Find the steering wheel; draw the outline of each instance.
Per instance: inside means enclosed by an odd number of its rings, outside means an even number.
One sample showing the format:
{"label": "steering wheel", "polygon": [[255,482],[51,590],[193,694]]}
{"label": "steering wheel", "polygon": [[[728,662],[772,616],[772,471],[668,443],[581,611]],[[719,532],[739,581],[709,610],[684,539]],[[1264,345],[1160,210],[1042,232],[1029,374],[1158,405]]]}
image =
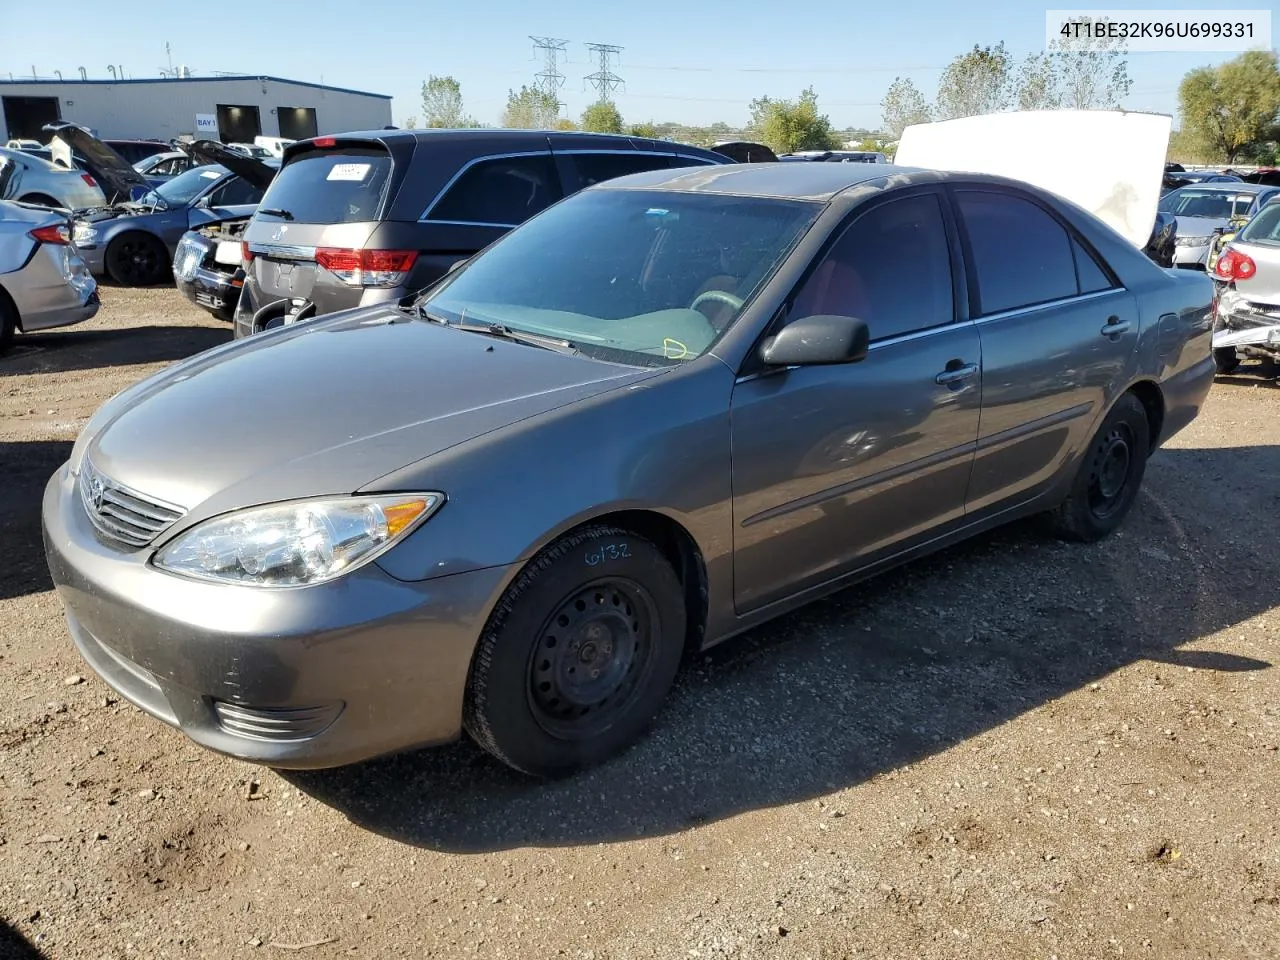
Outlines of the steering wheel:
{"label": "steering wheel", "polygon": [[699,294],[690,305],[690,309],[697,309],[703,302],[714,301],[726,304],[735,310],[741,309],[745,300],[725,291],[713,289]]}

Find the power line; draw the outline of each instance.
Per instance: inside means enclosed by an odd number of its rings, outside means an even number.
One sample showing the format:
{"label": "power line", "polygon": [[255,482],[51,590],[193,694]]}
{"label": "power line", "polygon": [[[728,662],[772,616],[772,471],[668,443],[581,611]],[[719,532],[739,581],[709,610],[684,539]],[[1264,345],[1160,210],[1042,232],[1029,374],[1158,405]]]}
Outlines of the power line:
{"label": "power line", "polygon": [[598,100],[602,102],[612,102],[614,89],[625,88],[625,83],[612,69],[613,58],[623,50],[622,46],[594,43],[587,43],[587,49],[598,58],[598,68],[596,72],[587,76],[584,80],[595,88],[598,94]]}
{"label": "power line", "polygon": [[559,98],[559,92],[566,80],[559,69],[559,58],[561,54],[567,54],[567,40],[545,37],[531,36],[535,49],[542,52],[544,59],[543,70],[536,74],[535,87],[556,104],[558,111],[563,105]]}

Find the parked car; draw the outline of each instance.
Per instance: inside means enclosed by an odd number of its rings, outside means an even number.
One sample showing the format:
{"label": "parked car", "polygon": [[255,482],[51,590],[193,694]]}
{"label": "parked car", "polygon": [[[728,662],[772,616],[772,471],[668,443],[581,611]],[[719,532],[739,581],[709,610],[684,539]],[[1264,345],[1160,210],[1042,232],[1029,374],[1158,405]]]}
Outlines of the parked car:
{"label": "parked car", "polygon": [[196,163],[186,152],[174,150],[153,155],[132,165],[136,171],[142,174],[153,187],[189,170]]}
{"label": "parked car", "polygon": [[224,219],[211,221],[187,231],[179,241],[173,259],[173,271],[176,288],[192,303],[207,310],[220,319],[232,322],[245,277],[241,240],[252,215],[236,212]]}
{"label": "parked car", "polygon": [[1205,183],[1235,183],[1244,182],[1242,177],[1237,174],[1219,171],[1184,171],[1180,166],[1177,171],[1170,171],[1166,168],[1161,191],[1162,196],[1181,187]]}
{"label": "parked car", "polygon": [[17,331],[25,333],[78,323],[93,317],[100,307],[95,281],[70,241],[70,228],[65,215],[40,206],[0,201],[0,354],[9,348]]}
{"label": "parked car", "polygon": [[263,162],[239,155],[211,141],[197,141],[190,149],[203,157],[221,157],[221,163],[199,165],[149,190],[135,202],[122,203],[78,216],[74,222],[74,239],[95,275],[107,274],[116,282],[131,286],[151,285],[162,281],[171,275],[174,252],[184,233],[198,225],[237,214],[248,215],[261,198],[278,165],[278,161]]}
{"label": "parked car", "polygon": [[68,169],[30,153],[0,148],[0,198],[50,208],[74,210],[98,207],[105,203],[104,192],[93,177],[82,170]]}
{"label": "parked car", "polygon": [[783,154],[778,157],[779,161],[786,162],[804,161],[809,162],[847,162],[884,163],[888,162],[886,155],[881,152],[838,150],[812,150],[810,151],[798,151],[793,153]]}
{"label": "parked car", "polygon": [[10,139],[5,143],[5,148],[13,150],[23,150],[40,149],[44,146],[38,140],[28,139]]}
{"label": "parked car", "polygon": [[240,154],[258,159],[268,159],[276,156],[267,147],[250,143],[229,143],[225,145],[228,149]]}
{"label": "parked car", "polygon": [[406,130],[362,132],[299,141],[286,149],[282,168],[245,232],[246,276],[235,314],[235,337],[242,337],[282,323],[304,311],[320,315],[355,306],[397,299],[438,279],[454,264],[468,257],[550,204],[591,184],[633,172],[677,166],[731,163],[724,153],[657,140],[585,133],[506,130]]}
{"label": "parked car", "polygon": [[1261,208],[1225,246],[1212,269],[1212,275],[1219,285],[1215,308],[1214,357],[1219,373],[1233,373],[1245,358],[1258,358],[1280,364],[1280,197],[1276,197]]}
{"label": "parked car", "polygon": [[130,164],[137,164],[153,156],[170,152],[172,148],[169,141],[156,140],[108,139],[101,141]]}
{"label": "parked car", "polygon": [[1235,182],[1231,183],[1210,183],[1179,188],[1161,198],[1157,209],[1175,216],[1177,220],[1177,234],[1174,267],[1205,270],[1209,250],[1215,231],[1227,229],[1234,218],[1248,219],[1272,197],[1280,193],[1280,187]]}
{"label": "parked car", "polygon": [[1173,267],[1176,248],[1177,230],[1177,219],[1173,214],[1158,210],[1156,216],[1152,232],[1144,251],[1149,258],[1162,267]]}
{"label": "parked car", "polygon": [[1093,542],[1118,528],[1137,497],[1148,456],[1196,416],[1213,381],[1207,276],[1158,268],[1132,242],[1074,204],[1014,180],[867,164],[730,165],[637,173],[578,192],[492,243],[419,297],[313,319],[195,355],[125,390],[93,415],[43,497],[46,552],[74,642],[88,663],[125,698],[209,748],[273,767],[326,767],[469,735],[497,758],[529,774],[558,775],[608,757],[633,740],[657,713],[683,656],[893,565],[1010,520],[1044,512],[1062,537]]}

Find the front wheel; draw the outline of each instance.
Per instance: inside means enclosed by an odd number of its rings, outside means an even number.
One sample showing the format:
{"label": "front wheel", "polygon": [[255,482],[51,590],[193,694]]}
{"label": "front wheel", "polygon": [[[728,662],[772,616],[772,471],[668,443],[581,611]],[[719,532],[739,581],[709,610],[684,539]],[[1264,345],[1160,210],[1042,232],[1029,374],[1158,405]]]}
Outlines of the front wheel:
{"label": "front wheel", "polygon": [[670,562],[652,542],[630,531],[599,524],[562,538],[533,559],[504,595],[485,628],[472,663],[464,707],[464,728],[483,749],[513,768],[535,776],[558,777],[605,760],[635,740],[656,716],[677,672],[683,651],[686,631],[684,592]]}
{"label": "front wheel", "polygon": [[114,281],[125,286],[148,286],[160,283],[172,271],[167,249],[159,238],[147,233],[136,231],[123,234],[111,241],[105,253],[105,264],[107,272]]}
{"label": "front wheel", "polygon": [[1131,393],[1125,393],[1115,404],[1090,442],[1068,496],[1048,517],[1054,532],[1064,539],[1085,542],[1100,540],[1118,528],[1131,508],[1139,491],[1150,449],[1150,428],[1144,405]]}

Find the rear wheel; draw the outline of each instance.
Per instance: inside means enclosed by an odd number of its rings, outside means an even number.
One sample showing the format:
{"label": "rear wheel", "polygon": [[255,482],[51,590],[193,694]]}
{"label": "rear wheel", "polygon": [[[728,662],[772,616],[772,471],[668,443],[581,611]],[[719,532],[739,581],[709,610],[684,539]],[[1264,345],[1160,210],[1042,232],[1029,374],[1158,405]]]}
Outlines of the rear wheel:
{"label": "rear wheel", "polygon": [[1229,374],[1235,371],[1241,364],[1235,347],[1225,347],[1212,350],[1213,358],[1217,372],[1221,374]]}
{"label": "rear wheel", "polygon": [[4,290],[0,287],[0,354],[6,353],[12,344],[18,325],[18,314],[16,308]]}
{"label": "rear wheel", "polygon": [[1048,517],[1054,532],[1064,539],[1087,542],[1100,540],[1118,528],[1131,508],[1139,491],[1150,449],[1150,427],[1144,406],[1132,393],[1126,393],[1115,404],[1092,439],[1081,463],[1069,496]]}
{"label": "rear wheel", "polygon": [[684,594],[671,564],[653,543],[631,532],[599,524],[561,539],[534,558],[507,592],[487,624],[471,668],[464,710],[464,728],[485,750],[515,769],[537,776],[560,776],[607,759],[637,738],[657,714],[682,660],[686,628]]}
{"label": "rear wheel", "polygon": [[158,238],[150,234],[136,231],[123,234],[110,242],[105,253],[105,264],[108,273],[114,281],[126,286],[147,286],[160,283],[171,270],[166,246]]}

